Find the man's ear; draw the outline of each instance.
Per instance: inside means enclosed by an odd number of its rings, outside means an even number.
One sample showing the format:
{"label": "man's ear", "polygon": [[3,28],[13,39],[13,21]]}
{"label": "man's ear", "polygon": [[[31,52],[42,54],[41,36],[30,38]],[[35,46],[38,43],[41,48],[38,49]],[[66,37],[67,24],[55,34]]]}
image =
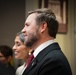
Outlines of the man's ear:
{"label": "man's ear", "polygon": [[47,23],[46,22],[42,22],[41,27],[41,33],[43,33],[47,28]]}

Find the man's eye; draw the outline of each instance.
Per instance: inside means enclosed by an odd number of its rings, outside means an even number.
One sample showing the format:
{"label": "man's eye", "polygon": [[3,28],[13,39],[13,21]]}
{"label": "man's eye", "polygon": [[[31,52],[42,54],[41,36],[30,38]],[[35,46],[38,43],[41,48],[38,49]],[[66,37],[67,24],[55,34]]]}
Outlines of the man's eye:
{"label": "man's eye", "polygon": [[29,26],[30,25],[26,23],[25,26]]}

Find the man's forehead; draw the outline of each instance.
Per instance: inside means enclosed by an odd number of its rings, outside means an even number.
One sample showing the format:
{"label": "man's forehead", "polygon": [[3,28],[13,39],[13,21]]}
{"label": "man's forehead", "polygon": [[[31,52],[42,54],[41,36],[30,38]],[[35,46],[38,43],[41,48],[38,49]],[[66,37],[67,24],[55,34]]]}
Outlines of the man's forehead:
{"label": "man's forehead", "polygon": [[34,14],[30,14],[27,18],[25,22],[26,23],[32,22],[32,21],[36,19],[37,15],[38,14],[32,13]]}
{"label": "man's forehead", "polygon": [[27,19],[30,18],[36,18],[38,14],[37,13],[33,13],[29,15],[28,15]]}

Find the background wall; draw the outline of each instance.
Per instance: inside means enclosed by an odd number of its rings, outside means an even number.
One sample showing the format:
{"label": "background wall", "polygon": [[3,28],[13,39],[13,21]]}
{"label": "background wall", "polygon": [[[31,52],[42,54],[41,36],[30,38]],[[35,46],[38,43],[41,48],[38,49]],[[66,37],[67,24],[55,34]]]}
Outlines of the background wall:
{"label": "background wall", "polygon": [[74,54],[75,58],[74,56],[75,60],[74,58],[75,62],[74,65],[75,63],[75,72],[74,70],[75,74],[76,75],[76,0],[74,2],[74,13],[75,11],[74,16],[74,34],[75,32],[74,39]]}
{"label": "background wall", "polygon": [[[3,45],[7,45],[13,47],[14,43],[14,39],[17,32],[21,31],[24,25],[25,17],[25,0],[0,0],[0,45],[5,44]],[[14,60],[15,62],[14,61],[14,65],[16,68],[18,63],[17,60]]]}
{"label": "background wall", "polygon": [[25,0],[1,0],[0,3],[0,44],[6,44],[12,47],[14,42],[15,34],[20,31],[21,31],[21,30],[24,25],[23,26],[25,19]]}

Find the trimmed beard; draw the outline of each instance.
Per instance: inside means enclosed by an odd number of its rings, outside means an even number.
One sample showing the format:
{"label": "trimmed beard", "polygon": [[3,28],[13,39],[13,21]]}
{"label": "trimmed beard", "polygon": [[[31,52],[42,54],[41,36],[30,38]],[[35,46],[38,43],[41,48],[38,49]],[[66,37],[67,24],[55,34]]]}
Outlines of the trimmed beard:
{"label": "trimmed beard", "polygon": [[30,38],[29,36],[28,40],[25,41],[26,48],[27,47],[32,47],[32,46],[39,38],[38,33],[38,29],[36,29],[36,31],[34,33],[30,34]]}

